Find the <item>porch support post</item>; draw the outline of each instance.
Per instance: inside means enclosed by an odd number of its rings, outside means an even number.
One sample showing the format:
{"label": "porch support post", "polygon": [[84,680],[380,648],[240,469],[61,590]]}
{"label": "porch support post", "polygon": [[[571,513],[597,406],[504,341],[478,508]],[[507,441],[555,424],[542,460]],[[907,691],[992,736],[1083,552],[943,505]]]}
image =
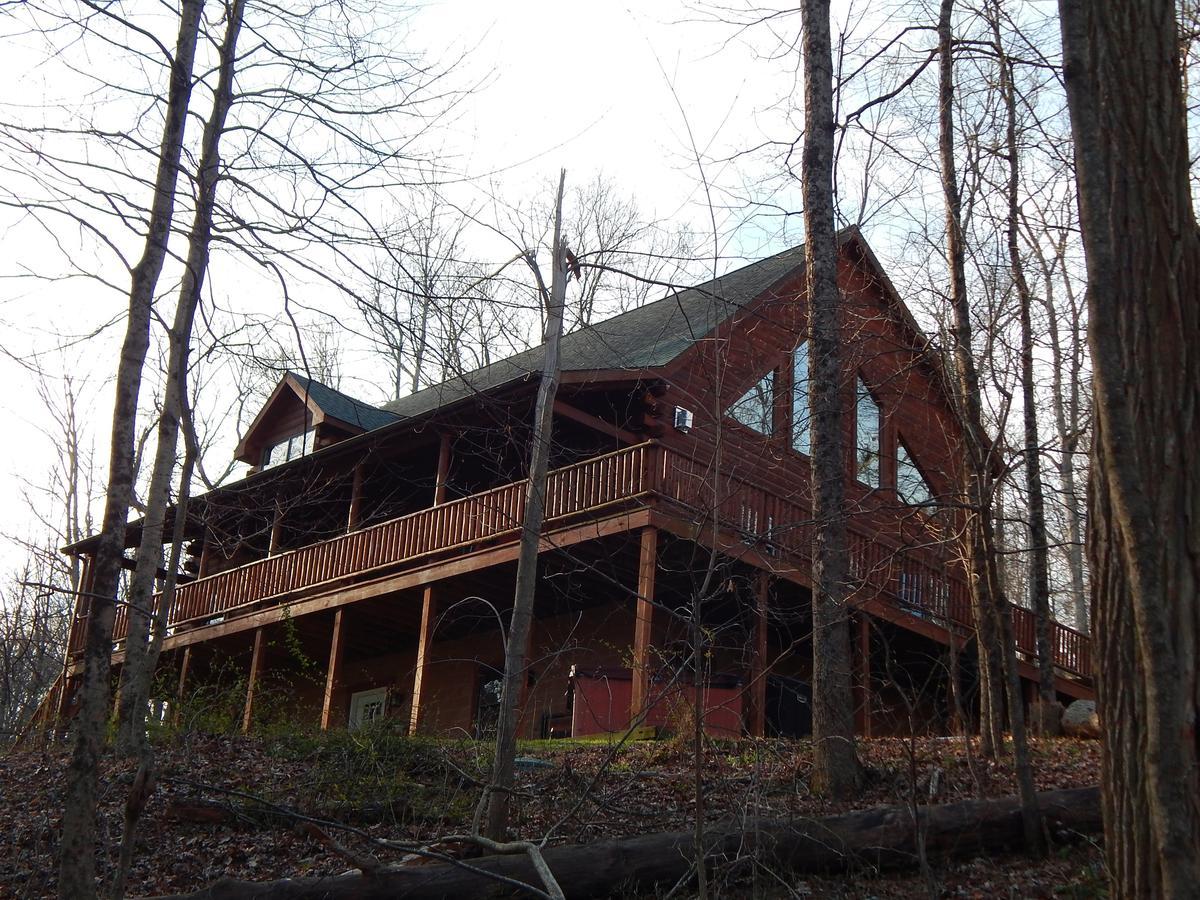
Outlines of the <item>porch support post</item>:
{"label": "porch support post", "polygon": [[768,666],[768,610],[770,578],[769,573],[760,570],[757,574],[755,585],[755,598],[753,642],[750,671],[750,682],[748,694],[747,731],[751,737],[765,737],[766,685]]}
{"label": "porch support post", "polygon": [[320,724],[321,730],[328,730],[332,720],[334,694],[341,679],[341,672],[344,649],[344,619],[345,607],[339,607],[335,612],[331,642],[331,646],[324,691]]}
{"label": "porch support post", "polygon": [[269,542],[268,556],[273,556],[278,553],[282,537],[282,529],[283,511],[281,502],[277,499],[274,505],[273,516]]}
{"label": "porch support post", "polygon": [[208,575],[211,562],[211,554],[207,527],[202,531],[201,540],[201,550],[198,563],[197,578],[203,578]]}
{"label": "porch support post", "polygon": [[347,533],[358,529],[361,518],[361,511],[363,480],[363,465],[359,463],[354,467],[350,502],[347,521]]}
{"label": "porch support post", "polygon": [[440,441],[434,495],[434,505],[439,505],[445,502],[447,484],[450,466],[452,438],[450,432],[442,432]]}
{"label": "porch support post", "polygon": [[192,651],[192,646],[188,645],[183,648],[179,677],[176,694],[176,700],[177,704],[182,704],[185,694],[187,679],[191,665]]}
{"label": "porch support post", "polygon": [[630,715],[631,722],[636,721],[645,713],[649,697],[650,647],[652,637],[653,609],[657,563],[657,528],[648,525],[641,532],[633,655],[632,680]]}
{"label": "porch support post", "polygon": [[856,704],[856,729],[862,737],[871,738],[871,708],[873,699],[871,689],[870,648],[870,622],[868,614],[861,612],[856,617],[856,633],[858,648],[856,656],[857,668],[854,693]]}
{"label": "porch support post", "polygon": [[248,733],[250,729],[252,720],[254,696],[257,682],[261,671],[264,640],[264,627],[260,626],[255,631],[254,642],[242,726],[243,733]]}
{"label": "porch support post", "polygon": [[435,591],[433,585],[425,586],[423,597],[420,628],[418,637],[417,654],[415,667],[409,727],[409,734],[414,735],[418,733],[421,722],[422,709],[424,700],[425,679],[432,639],[432,628],[437,613]]}

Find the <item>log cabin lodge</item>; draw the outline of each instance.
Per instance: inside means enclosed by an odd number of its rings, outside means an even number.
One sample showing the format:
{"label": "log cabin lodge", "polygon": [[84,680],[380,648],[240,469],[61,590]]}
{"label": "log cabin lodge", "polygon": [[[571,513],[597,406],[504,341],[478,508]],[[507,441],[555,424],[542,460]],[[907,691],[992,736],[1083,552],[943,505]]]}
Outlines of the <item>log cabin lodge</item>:
{"label": "log cabin lodge", "polygon": [[[666,727],[696,693],[691,660],[691,621],[699,621],[707,648],[701,675],[707,728],[713,733],[795,736],[809,731],[811,526],[804,251],[800,246],[563,337],[561,383],[554,406],[553,448],[520,730],[527,737],[579,736],[623,730],[632,723]],[[225,679],[238,687],[237,712],[245,729],[279,715],[331,729],[382,719],[414,733],[480,737],[495,720],[504,655],[501,625],[511,609],[534,403],[544,353],[540,346],[376,408],[295,373],[285,375],[235,450],[250,474],[189,503],[185,565],[168,618],[155,691],[186,709],[191,692]],[[954,547],[963,514],[939,501],[952,495],[961,439],[939,362],[856,228],[839,236],[839,283],[846,302],[843,315],[852,658],[858,730],[864,735],[946,730],[951,724],[948,648],[956,643],[963,698],[972,704],[977,674],[969,593]],[[1053,659],[1061,699],[1092,698],[1089,636],[1054,622]],[[79,597],[63,674],[43,708],[64,722],[75,705],[88,603]],[[1037,677],[1033,615],[1014,605],[1014,629],[1028,698]],[[119,606],[114,631],[114,672],[122,662],[127,617]],[[97,545],[92,537],[66,549],[88,563]],[[135,548],[141,532],[134,521],[126,545]]]}

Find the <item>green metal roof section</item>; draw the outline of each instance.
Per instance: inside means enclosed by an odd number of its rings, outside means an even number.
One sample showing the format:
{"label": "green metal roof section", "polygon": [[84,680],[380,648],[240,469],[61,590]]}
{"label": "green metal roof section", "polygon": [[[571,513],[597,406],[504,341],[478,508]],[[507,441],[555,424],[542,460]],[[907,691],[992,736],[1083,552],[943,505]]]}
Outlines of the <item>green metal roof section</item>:
{"label": "green metal roof section", "polygon": [[301,389],[325,414],[335,419],[368,431],[383,427],[399,420],[400,416],[390,411],[372,406],[349,396],[322,383],[292,371],[287,373],[298,382]]}
{"label": "green metal roof section", "polygon": [[[628,370],[632,373],[669,364],[734,313],[755,301],[782,279],[804,264],[803,244],[704,283],[564,335],[560,347],[562,372]],[[404,418],[415,417],[455,402],[522,379],[540,376],[545,349],[544,344],[385,404],[384,408]]]}

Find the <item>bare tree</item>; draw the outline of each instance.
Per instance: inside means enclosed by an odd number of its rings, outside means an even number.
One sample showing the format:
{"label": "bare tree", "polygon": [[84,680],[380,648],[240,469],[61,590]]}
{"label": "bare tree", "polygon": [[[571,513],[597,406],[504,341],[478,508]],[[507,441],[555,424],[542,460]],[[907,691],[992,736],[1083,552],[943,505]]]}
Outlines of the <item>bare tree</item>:
{"label": "bare tree", "polygon": [[[185,380],[192,339],[192,328],[207,273],[213,229],[213,214],[219,178],[220,146],[233,96],[234,66],[246,0],[232,0],[226,11],[225,35],[219,51],[219,67],[212,111],[205,125],[197,176],[197,202],[188,242],[188,251],[174,321],[169,330],[169,355],[166,374],[166,387],[158,423],[156,451],[137,559],[128,597],[130,610],[120,686],[118,748],[128,755],[143,755],[146,749],[146,721],[151,683],[157,659],[151,640],[150,626],[154,615],[152,595],[157,572],[161,566],[164,525],[170,498],[170,484],[176,468],[176,447],[186,393]],[[186,518],[186,503],[176,504],[177,531]],[[166,621],[166,594],[160,600],[159,617]]]}
{"label": "bare tree", "polygon": [[998,86],[1005,113],[1005,144],[1007,168],[1006,196],[1007,200],[1006,238],[1010,275],[1017,294],[1020,324],[1020,367],[1023,415],[1024,459],[1030,542],[1030,591],[1034,606],[1039,677],[1039,698],[1037,728],[1042,733],[1059,733],[1061,711],[1057,702],[1050,633],[1052,618],[1050,598],[1049,557],[1035,387],[1033,322],[1032,317],[1033,297],[1026,275],[1020,239],[1020,150],[1017,133],[1017,92],[1014,82],[1014,63],[1006,51],[1001,33],[1001,6],[998,0],[989,10],[999,74]]}
{"label": "bare tree", "polygon": [[805,124],[802,172],[805,230],[805,264],[809,307],[813,509],[813,721],[815,786],[837,798],[857,794],[863,778],[855,747],[847,589],[849,581],[849,553],[845,503],[845,454],[843,445],[845,378],[840,350],[842,306],[837,277],[837,247],[833,201],[833,165],[834,133],[829,0],[805,0],[802,9],[802,27],[805,103]]}
{"label": "bare tree", "polygon": [[200,27],[203,0],[184,0],[179,19],[179,31],[174,52],[164,54],[170,58],[170,80],[154,185],[154,195],[141,258],[131,270],[127,327],[117,375],[105,508],[89,598],[82,691],[73,756],[67,778],[59,883],[60,895],[66,898],[87,898],[95,895],[94,867],[96,780],[108,708],[111,641],[117,589],[134,474],[134,429],[142,371],[148,347],[152,305],[158,280],[164,263],[174,212],[176,189],[192,82],[192,70]]}
{"label": "bare tree", "polygon": [[539,301],[546,313],[545,349],[541,377],[534,415],[528,485],[522,522],[513,611],[506,640],[505,665],[500,705],[492,779],[483,799],[487,801],[485,835],[494,841],[503,840],[507,828],[508,808],[514,777],[516,737],[520,716],[520,703],[526,679],[526,662],[537,580],[537,561],[544,515],[546,486],[552,435],[553,409],[560,374],[559,345],[563,331],[567,276],[567,250],[562,238],[562,204],[566,172],[561,170],[552,245],[551,282],[547,285],[532,250],[527,250],[522,254],[535,279]]}

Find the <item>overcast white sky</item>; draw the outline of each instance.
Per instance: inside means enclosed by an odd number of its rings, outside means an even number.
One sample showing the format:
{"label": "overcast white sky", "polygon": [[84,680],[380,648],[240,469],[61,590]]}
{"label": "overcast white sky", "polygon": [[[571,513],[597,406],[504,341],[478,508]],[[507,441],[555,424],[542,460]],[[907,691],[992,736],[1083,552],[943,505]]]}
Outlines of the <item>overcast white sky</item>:
{"label": "overcast white sky", "polygon": [[[442,0],[428,3],[412,20],[412,44],[415,50],[443,58],[466,51],[457,75],[460,84],[483,83],[461,106],[439,142],[453,167],[475,177],[489,172],[511,202],[567,168],[568,178],[581,182],[602,171],[649,214],[667,223],[690,222],[706,229],[708,215],[687,129],[708,160],[705,176],[717,187],[719,202],[745,194],[762,173],[761,161],[712,162],[759,143],[768,131],[778,138],[783,118],[779,102],[791,95],[794,58],[765,60],[730,26],[712,22],[676,0],[650,0],[635,4],[598,0],[586,3],[541,0]],[[8,432],[0,443],[0,534],[26,534],[30,528],[23,483],[43,481],[54,446],[40,430],[50,426],[27,372],[7,358],[0,358],[0,412]],[[5,277],[0,280],[0,344],[18,356],[51,345],[55,331],[79,332],[119,316],[120,298],[85,284],[41,285]],[[87,414],[101,464],[107,455],[105,422],[111,402],[102,385],[113,374],[121,322],[115,328],[45,364],[70,368],[89,381]],[[16,107],[35,108],[43,96],[57,99],[71,90],[33,66],[41,51],[27,46],[9,46],[0,58],[0,112],[9,118]],[[778,217],[737,210],[718,214],[724,253],[753,259],[798,239],[799,223],[792,220],[786,233]],[[22,268],[39,269],[55,251],[44,235],[0,215],[0,268],[6,277]],[[238,299],[239,279],[214,272],[213,290],[231,302]],[[15,561],[13,548],[0,546],[0,567]],[[800,22],[794,18],[776,24],[794,33]],[[760,51],[771,39],[759,32]]]}

